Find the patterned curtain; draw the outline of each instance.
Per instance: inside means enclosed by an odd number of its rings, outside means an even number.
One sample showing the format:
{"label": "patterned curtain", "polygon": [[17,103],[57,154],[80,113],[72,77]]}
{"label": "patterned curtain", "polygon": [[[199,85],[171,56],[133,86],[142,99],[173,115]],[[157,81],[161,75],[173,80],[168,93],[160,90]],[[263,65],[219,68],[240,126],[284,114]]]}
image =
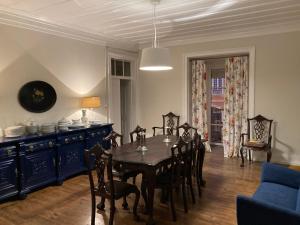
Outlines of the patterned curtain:
{"label": "patterned curtain", "polygon": [[247,128],[248,102],[248,57],[247,56],[243,57],[237,57],[227,58],[225,61],[225,83],[224,106],[223,135],[224,157],[232,157],[237,156],[239,150],[240,144],[240,137],[241,133],[246,132]]}
{"label": "patterned curtain", "polygon": [[198,129],[201,136],[207,139],[208,139],[208,135],[207,114],[207,70],[206,66],[205,61],[201,60],[193,60],[192,63],[192,126]]}

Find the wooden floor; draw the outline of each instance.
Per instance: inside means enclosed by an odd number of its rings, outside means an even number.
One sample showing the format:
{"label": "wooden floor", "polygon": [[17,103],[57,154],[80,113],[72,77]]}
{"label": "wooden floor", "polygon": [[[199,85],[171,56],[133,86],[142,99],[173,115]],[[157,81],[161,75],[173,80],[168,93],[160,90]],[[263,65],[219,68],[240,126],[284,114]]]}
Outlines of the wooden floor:
{"label": "wooden floor", "polygon": [[[189,211],[186,215],[183,211],[181,196],[176,196],[176,201],[177,215],[178,219],[177,223],[172,222],[168,205],[161,204],[159,200],[159,195],[158,191],[156,192],[154,216],[158,224],[165,225],[169,224],[214,225],[232,225],[236,224],[236,210],[235,201],[237,194],[251,195],[255,190],[259,182],[260,174],[260,163],[254,163],[250,165],[246,164],[244,169],[239,167],[240,162],[236,159],[224,159],[222,150],[219,148],[215,148],[212,153],[207,153],[206,156],[204,170],[204,177],[207,183],[206,187],[203,190],[202,199],[197,198],[197,203],[193,206],[189,195]],[[27,200],[15,200],[0,204],[0,225],[86,225],[90,224],[90,198],[88,178],[85,174],[66,180],[62,186],[51,186],[35,192],[28,195]],[[123,210],[121,206],[121,201],[118,201],[115,219],[115,224],[126,225],[145,224],[146,216],[142,214],[144,202],[140,199],[139,215],[143,218],[141,222],[133,222],[132,210],[128,211]],[[96,214],[96,224],[100,225],[107,224],[109,212],[109,203],[105,203],[107,208],[104,214],[102,211]],[[129,196],[129,204],[132,209],[133,196]]]}

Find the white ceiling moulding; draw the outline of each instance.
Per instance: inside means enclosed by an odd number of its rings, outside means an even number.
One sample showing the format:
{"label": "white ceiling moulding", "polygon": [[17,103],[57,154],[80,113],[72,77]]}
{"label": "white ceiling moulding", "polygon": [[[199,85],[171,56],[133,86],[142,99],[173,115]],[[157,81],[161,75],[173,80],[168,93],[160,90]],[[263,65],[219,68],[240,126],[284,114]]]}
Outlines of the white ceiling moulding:
{"label": "white ceiling moulding", "polygon": [[101,46],[105,46],[124,49],[124,50],[135,51],[138,49],[138,46],[135,44],[126,43],[109,40],[100,36],[99,34],[95,34],[67,27],[46,22],[36,19],[34,19],[19,15],[2,11],[0,9],[0,24],[11,26],[24,29],[35,31],[52,35],[60,37],[67,38],[84,42],[94,44]]}

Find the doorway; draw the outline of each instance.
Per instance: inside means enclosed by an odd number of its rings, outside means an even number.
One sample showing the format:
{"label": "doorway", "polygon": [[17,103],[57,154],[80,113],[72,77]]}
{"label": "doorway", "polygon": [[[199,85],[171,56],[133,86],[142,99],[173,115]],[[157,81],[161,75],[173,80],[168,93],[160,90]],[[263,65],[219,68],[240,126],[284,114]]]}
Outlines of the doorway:
{"label": "doorway", "polygon": [[113,127],[115,131],[123,135],[123,142],[125,143],[129,142],[129,134],[132,129],[135,122],[135,84],[135,60],[129,57],[122,56],[118,55],[109,55],[108,60],[108,88],[109,114],[109,122],[114,123]]}

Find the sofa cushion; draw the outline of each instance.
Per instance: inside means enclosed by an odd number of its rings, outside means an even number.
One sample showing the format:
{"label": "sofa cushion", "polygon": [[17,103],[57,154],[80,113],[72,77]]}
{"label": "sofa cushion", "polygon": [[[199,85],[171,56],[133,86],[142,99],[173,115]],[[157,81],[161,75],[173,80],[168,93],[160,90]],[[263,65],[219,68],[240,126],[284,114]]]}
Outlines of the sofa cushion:
{"label": "sofa cushion", "polygon": [[297,202],[296,205],[296,210],[299,214],[300,212],[300,187],[298,190]]}
{"label": "sofa cushion", "polygon": [[290,209],[292,210],[296,210],[297,201],[298,195],[298,189],[293,188],[275,183],[264,182],[260,184],[260,185],[253,196],[253,198],[259,201],[265,202],[266,203],[278,205],[278,206]]}

